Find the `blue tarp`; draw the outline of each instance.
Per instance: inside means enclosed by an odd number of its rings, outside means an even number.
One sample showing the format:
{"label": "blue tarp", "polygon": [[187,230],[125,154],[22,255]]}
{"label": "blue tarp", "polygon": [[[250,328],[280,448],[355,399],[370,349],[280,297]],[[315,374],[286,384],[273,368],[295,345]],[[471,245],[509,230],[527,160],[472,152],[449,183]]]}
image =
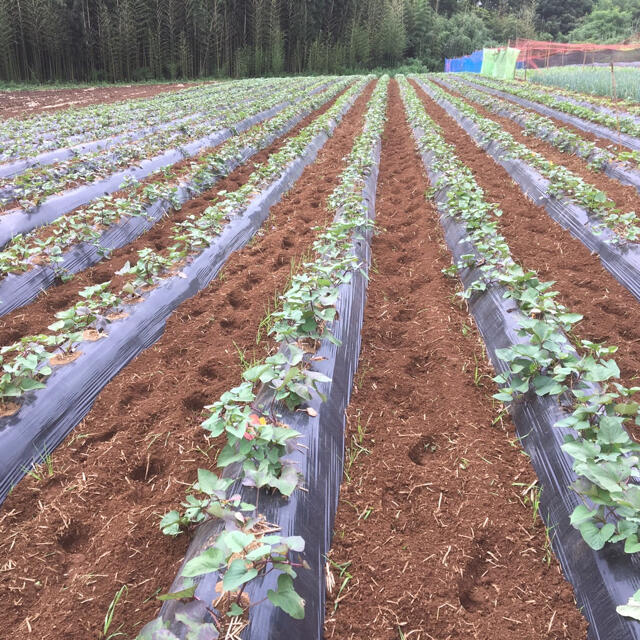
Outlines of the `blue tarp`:
{"label": "blue tarp", "polygon": [[480,73],[483,60],[483,50],[478,50],[470,54],[462,57],[451,59],[445,58],[445,72],[463,72]]}

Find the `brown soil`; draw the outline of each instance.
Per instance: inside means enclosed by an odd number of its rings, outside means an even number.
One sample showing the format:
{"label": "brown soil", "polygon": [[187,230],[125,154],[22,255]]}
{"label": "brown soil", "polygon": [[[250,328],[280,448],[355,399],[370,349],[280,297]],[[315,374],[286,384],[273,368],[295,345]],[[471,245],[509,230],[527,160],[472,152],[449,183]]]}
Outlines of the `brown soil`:
{"label": "brown soil", "polygon": [[[360,369],[348,414],[347,461],[360,444],[365,448],[347,471],[351,481],[343,483],[331,557],[337,586],[327,605],[325,639],[354,640],[397,640],[401,633],[414,640],[472,638],[585,639],[587,624],[575,607],[572,590],[561,574],[556,560],[547,556],[544,526],[534,518],[527,488],[535,482],[535,474],[516,442],[512,422],[498,416],[490,396],[495,390],[480,338],[464,306],[454,302],[455,284],[440,272],[452,261],[442,239],[437,213],[424,197],[429,185],[406,124],[396,83],[392,81],[388,124],[385,130],[377,202],[379,233],[373,244],[374,269],[368,291]],[[351,578],[336,597],[348,573],[340,577],[337,565],[346,566]]]}
{"label": "brown soil", "polygon": [[[576,326],[576,334],[582,338],[619,346],[615,359],[620,368],[623,382],[632,387],[640,369],[640,326],[637,321],[636,312],[638,301],[602,265],[597,255],[592,255],[583,244],[550,218],[544,209],[531,203],[513,181],[506,171],[477,146],[444,110],[418,90],[429,115],[443,127],[445,140],[454,145],[458,156],[472,171],[476,180],[485,192],[487,201],[498,202],[504,214],[499,220],[500,231],[505,236],[514,258],[526,268],[535,269],[543,280],[554,280],[554,289],[560,292],[558,300],[572,311],[582,314],[585,318]],[[632,430],[636,439],[640,439],[640,429],[636,427]]]}
{"label": "brown soil", "polygon": [[340,96],[336,96],[302,120],[289,132],[255,155],[247,162],[226,177],[218,181],[212,189],[189,201],[179,211],[171,210],[147,232],[131,243],[113,252],[110,258],[74,276],[72,280],[46,290],[32,304],[20,308],[0,318],[0,345],[10,344],[25,335],[41,333],[53,322],[54,313],[72,306],[77,298],[78,290],[116,278],[113,273],[123,267],[127,261],[136,262],[139,249],[150,247],[157,251],[162,251],[172,243],[171,230],[176,223],[184,220],[190,215],[197,215],[207,208],[222,190],[230,192],[234,191],[244,184],[257,165],[266,161],[269,156],[280,149],[288,139],[294,137],[305,127],[331,107]]}
{"label": "brown soil", "polygon": [[70,108],[78,108],[94,104],[107,103],[148,98],[163,93],[181,90],[191,86],[196,86],[202,83],[174,83],[170,84],[126,85],[107,87],[93,87],[70,89],[51,89],[0,91],[0,120],[11,118],[27,118],[39,113],[49,113]]}
{"label": "brown soil", "polygon": [[[592,133],[587,132],[559,119],[545,115],[549,119],[558,127],[567,129],[579,135],[584,139],[595,143],[598,147],[618,152],[628,152],[629,148],[622,144],[617,144],[606,138],[599,137]],[[543,115],[532,109],[518,105],[526,111],[539,115]]]}
{"label": "brown soil", "polygon": [[121,585],[128,584],[128,592],[116,609],[112,632],[120,627],[129,638],[159,610],[154,595],[169,588],[188,543],[186,536],[173,540],[162,535],[158,529],[159,516],[178,505],[200,466],[213,467],[218,447],[208,445],[200,426],[204,407],[241,381],[240,351],[249,359],[263,355],[270,342],[255,340],[261,319],[274,300],[274,293],[285,289],[294,259],[297,263],[316,237],[313,228],[330,220],[325,204],[344,167],[344,160],[361,128],[371,85],[343,120],[316,159],[281,203],[272,208],[271,216],[250,246],[233,254],[220,276],[205,290],[179,307],[169,320],[163,337],[135,360],[103,390],[90,413],[53,455],[53,475],[41,481],[25,477],[3,505],[0,517],[0,628],[11,629],[15,637],[43,640],[87,640],[99,636],[108,605]]}
{"label": "brown soil", "polygon": [[555,163],[564,166],[587,182],[604,192],[615,202],[617,207],[624,213],[631,211],[640,211],[640,195],[634,187],[625,185],[601,172],[590,170],[586,161],[570,153],[563,153],[550,144],[534,136],[523,135],[523,129],[510,119],[505,117],[497,116],[474,101],[466,98],[458,92],[452,91],[442,87],[445,91],[462,99],[474,108],[480,116],[490,119],[497,123],[517,141]]}

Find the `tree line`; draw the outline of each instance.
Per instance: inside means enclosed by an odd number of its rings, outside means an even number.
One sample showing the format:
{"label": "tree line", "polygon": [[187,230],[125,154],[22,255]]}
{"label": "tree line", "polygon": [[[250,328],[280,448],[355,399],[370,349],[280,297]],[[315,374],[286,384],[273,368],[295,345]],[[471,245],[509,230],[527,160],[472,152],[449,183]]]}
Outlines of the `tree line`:
{"label": "tree line", "polygon": [[542,35],[559,38],[576,28],[596,3],[592,0],[411,0],[0,0],[0,79],[11,81],[127,81],[224,76],[238,77],[306,73],[343,73],[396,66],[404,62],[442,70],[443,58],[461,56],[481,47],[504,43],[518,37],[532,38]]}

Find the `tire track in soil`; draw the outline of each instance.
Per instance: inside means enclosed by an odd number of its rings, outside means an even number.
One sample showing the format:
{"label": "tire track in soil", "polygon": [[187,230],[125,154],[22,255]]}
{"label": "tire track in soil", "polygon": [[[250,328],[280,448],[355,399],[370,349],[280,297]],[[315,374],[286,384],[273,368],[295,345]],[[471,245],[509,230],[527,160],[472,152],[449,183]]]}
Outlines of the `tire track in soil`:
{"label": "tire track in soil", "polygon": [[232,193],[245,183],[258,164],[265,162],[269,156],[281,149],[283,145],[331,107],[343,92],[342,91],[320,108],[301,120],[292,130],[258,153],[226,177],[218,181],[213,188],[190,200],[179,210],[172,210],[162,218],[148,231],[129,244],[112,252],[111,257],[75,275],[72,280],[43,291],[39,297],[30,304],[15,310],[0,318],[0,345],[10,344],[26,335],[43,333],[47,333],[47,328],[54,320],[55,313],[71,306],[77,301],[79,291],[86,287],[101,283],[115,278],[115,271],[121,269],[127,261],[136,262],[138,250],[149,247],[156,251],[161,251],[171,245],[171,229],[177,223],[183,221],[190,215],[197,215],[201,213],[216,200],[220,191],[225,190]]}
{"label": "tire track in soil", "polygon": [[587,182],[593,185],[608,195],[623,212],[634,211],[640,211],[640,195],[636,189],[629,185],[625,185],[603,173],[589,169],[586,161],[573,154],[561,152],[550,144],[533,135],[524,135],[521,127],[508,118],[499,116],[491,112],[472,100],[467,98],[458,92],[441,87],[444,91],[462,99],[476,110],[479,115],[497,123],[518,142],[537,152],[557,165],[564,166]]}
{"label": "tire track in soil", "polygon": [[[458,157],[471,169],[476,180],[485,192],[487,201],[497,202],[504,213],[498,220],[499,230],[506,239],[514,259],[526,268],[535,269],[543,280],[554,281],[553,289],[560,293],[557,299],[572,311],[582,314],[584,318],[577,326],[575,332],[580,338],[619,346],[614,358],[620,367],[622,383],[633,387],[640,372],[640,326],[637,321],[638,300],[603,267],[597,254],[593,254],[578,240],[549,217],[544,208],[534,205],[513,181],[507,172],[473,142],[471,138],[446,112],[421,91],[416,89],[429,115],[442,127],[445,140],[455,146]],[[640,440],[640,428],[631,424],[629,428],[636,440]]]}
{"label": "tire track in soil", "polygon": [[572,589],[562,576],[556,559],[545,562],[545,531],[539,519],[534,525],[531,505],[523,504],[522,489],[536,479],[533,471],[514,439],[514,429],[508,418],[499,421],[491,396],[495,390],[479,336],[462,302],[455,302],[455,283],[440,272],[451,263],[435,209],[424,197],[429,185],[406,122],[396,81],[392,81],[387,127],[385,131],[377,196],[377,224],[381,230],[372,243],[374,265],[368,290],[360,368],[348,413],[347,444],[358,438],[358,425],[367,430],[361,444],[371,453],[361,453],[349,471],[351,481],[342,485],[331,558],[337,564],[351,563],[347,570],[353,577],[336,602],[336,594],[343,580],[333,568],[338,585],[327,602],[325,640],[397,640],[400,628],[406,637],[429,639],[562,638],[585,639],[587,625],[575,606]]}
{"label": "tire track in soil", "polygon": [[[213,468],[220,441],[208,448],[201,426],[203,407],[216,401],[222,393],[241,382],[240,350],[249,358],[262,357],[271,344],[268,339],[256,345],[258,326],[276,292],[284,291],[290,276],[292,260],[299,262],[316,237],[313,228],[332,219],[325,205],[345,165],[344,161],[364,123],[364,113],[373,88],[372,82],[347,114],[312,164],[280,203],[275,206],[254,242],[232,255],[220,276],[206,289],[179,307],[169,319],[163,337],[124,369],[101,393],[90,413],[53,455],[54,476],[41,483],[27,476],[6,500],[0,513],[0,568],[12,561],[11,569],[0,573],[0,628],[11,629],[40,640],[98,640],[107,608],[118,588],[126,582],[130,590],[117,607],[113,629],[123,622],[122,632],[134,635],[160,608],[152,595],[168,589],[187,549],[188,537],[170,539],[159,532],[159,517],[179,504],[201,465]],[[33,632],[25,634],[27,617]]]}

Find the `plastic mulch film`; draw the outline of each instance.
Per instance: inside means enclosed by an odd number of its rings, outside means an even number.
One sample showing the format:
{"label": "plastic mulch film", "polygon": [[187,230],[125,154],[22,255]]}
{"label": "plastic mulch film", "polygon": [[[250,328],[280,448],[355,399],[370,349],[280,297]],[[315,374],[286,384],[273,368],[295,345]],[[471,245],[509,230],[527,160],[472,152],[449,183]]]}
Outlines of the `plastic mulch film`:
{"label": "plastic mulch film", "polygon": [[472,82],[465,78],[464,81],[474,88],[481,91],[509,100],[523,107],[534,110],[543,115],[560,120],[596,136],[627,147],[634,150],[640,150],[640,139],[634,137],[624,133],[618,132],[598,124],[589,122],[578,117],[561,112],[543,105],[514,95],[506,92]]}
{"label": "plastic mulch film", "polygon": [[[104,231],[97,244],[87,243],[79,243],[63,253],[63,261],[55,265],[36,265],[24,273],[6,275],[0,282],[0,317],[34,300],[41,292],[54,284],[57,280],[59,273],[78,273],[103,259],[104,251],[110,251],[125,246],[147,231],[172,207],[167,200],[159,199],[146,207],[143,215],[128,218]],[[308,109],[292,119],[266,140],[266,147],[279,137],[290,130],[310,113],[313,109]],[[246,147],[240,156],[227,163],[225,170],[227,174],[245,162],[260,150],[254,147]],[[181,205],[195,197],[202,191],[189,183],[179,186],[177,198]],[[213,184],[206,184],[206,189],[213,188]]]}
{"label": "plastic mulch film", "polygon": [[[540,489],[540,513],[549,529],[552,547],[561,564],[565,576],[574,587],[577,603],[590,624],[589,640],[640,640],[640,622],[616,614],[616,605],[625,604],[640,586],[640,559],[638,555],[625,554],[621,544],[609,545],[599,552],[592,550],[583,540],[579,532],[570,523],[570,514],[581,499],[568,487],[575,479],[571,458],[560,449],[567,430],[552,426],[565,415],[557,399],[529,394],[522,399],[511,404],[510,410],[521,444],[529,456],[538,477]],[[512,300],[504,298],[504,288],[489,284],[485,292],[473,294],[469,301],[469,306],[487,348],[487,352],[496,371],[505,371],[505,363],[496,356],[496,350],[520,343],[524,340],[517,335],[519,311]],[[463,227],[445,213],[446,190],[442,189],[435,195],[447,244],[455,262],[459,261],[464,254],[476,253]],[[475,267],[461,270],[461,278],[466,288],[481,275]],[[438,176],[431,170],[432,154],[428,151],[421,156],[432,184],[437,184]],[[413,134],[419,139],[423,133],[416,129]]]}
{"label": "plastic mulch film", "polygon": [[33,157],[20,159],[0,165],[0,178],[11,178],[33,167],[43,166],[69,159],[84,154],[105,149],[125,141],[129,142],[137,140],[145,136],[195,118],[196,114],[189,116],[162,125],[149,127],[127,134],[122,134],[83,144],[45,152]]}
{"label": "plastic mulch film", "polygon": [[625,245],[616,245],[612,242],[616,237],[612,231],[602,227],[597,218],[579,206],[556,199],[548,193],[549,182],[534,169],[521,160],[511,159],[498,143],[493,141],[485,142],[485,137],[471,120],[465,117],[455,106],[433,94],[429,87],[418,81],[421,88],[453,117],[464,130],[499,164],[504,168],[527,196],[537,205],[544,207],[550,216],[584,244],[590,251],[597,252],[604,267],[640,301],[640,246],[636,243]]}
{"label": "plastic mulch film", "polygon": [[4,246],[15,235],[25,233],[37,227],[49,223],[62,215],[90,202],[96,198],[119,190],[125,177],[141,179],[157,170],[174,164],[199,153],[208,148],[217,146],[232,136],[235,132],[242,132],[254,125],[267,119],[281,111],[292,103],[288,100],[245,119],[234,125],[223,128],[205,137],[186,144],[179,149],[170,149],[158,156],[144,160],[137,165],[115,173],[105,179],[78,187],[49,198],[42,204],[27,212],[20,210],[14,212],[10,211],[0,217],[0,246]]}
{"label": "plastic mulch film", "polygon": [[[586,158],[578,153],[582,157],[588,162],[596,161],[603,166],[603,172],[610,177],[626,185],[633,186],[640,194],[640,171],[633,169],[630,166],[610,161],[603,156],[600,150],[597,146]],[[516,115],[505,109],[501,109],[495,112],[497,116],[509,118],[523,128],[526,128],[526,119]],[[561,135],[559,131],[555,128],[549,130],[538,128],[535,133],[536,136],[545,141],[553,141],[554,138]],[[441,77],[436,77],[431,79],[436,83],[452,91],[457,91],[457,88],[452,86],[450,82]],[[469,99],[473,102],[472,98]]]}
{"label": "plastic mulch film", "polygon": [[[315,355],[324,359],[313,362],[313,369],[331,378],[331,382],[319,385],[319,391],[327,396],[324,403],[316,396],[309,405],[319,414],[312,418],[304,411],[289,412],[278,404],[278,412],[283,414],[282,421],[302,434],[304,447],[293,455],[305,479],[305,491],[298,489],[288,499],[261,490],[259,498],[259,510],[268,521],[281,527],[282,535],[299,535],[305,539],[304,559],[310,564],[310,570],[301,569],[293,584],[305,602],[305,617],[301,620],[295,620],[267,600],[251,609],[249,628],[241,635],[246,640],[280,640],[289,639],[320,640],[323,636],[325,597],[325,564],[330,545],[343,469],[345,412],[348,405],[359,356],[370,255],[370,232],[355,237],[354,252],[363,264],[362,272],[355,271],[350,282],[340,287],[337,305],[337,318],[330,331],[342,342],[338,347],[325,339]],[[195,596],[201,601],[186,603],[170,599],[163,606],[159,615],[166,622],[171,622],[170,630],[181,639],[185,639],[186,629],[175,617],[184,611],[204,622],[212,622],[203,604],[210,603],[218,598],[215,588],[220,576],[217,572],[198,577]],[[220,530],[218,522],[213,521],[199,526],[189,547],[183,564],[209,547],[212,539]],[[363,193],[372,220],[375,213],[375,201],[380,145],[379,141],[374,156],[376,160],[375,167],[367,178]],[[277,571],[250,584],[246,590],[252,602],[262,601],[269,589],[276,587]],[[244,501],[256,504],[256,489],[243,487],[237,482],[229,488],[230,495],[241,494]],[[180,591],[184,582],[179,573],[169,591]],[[235,477],[236,471],[231,466],[224,471],[224,477]]]}
{"label": "plastic mulch film", "polygon": [[[121,143],[127,143],[135,141],[154,133],[168,129],[204,116],[204,113],[197,112],[169,121],[139,129],[134,128],[124,133],[88,142],[81,142],[66,147],[44,152],[32,157],[20,158],[0,164],[0,178],[11,178],[31,168],[44,166],[73,158],[96,151],[104,150]],[[255,100],[265,98],[268,94],[268,90],[274,90],[276,85],[267,85],[267,87],[259,89],[261,94],[248,100],[243,101],[243,104],[249,104]],[[220,110],[226,109],[228,105],[221,104],[215,109]]]}
{"label": "plastic mulch film", "polygon": [[243,214],[233,218],[209,247],[181,270],[181,275],[162,280],[158,286],[147,294],[142,302],[123,307],[128,316],[109,325],[107,337],[93,342],[82,342],[79,347],[82,353],[76,360],[58,368],[48,377],[45,388],[25,394],[23,404],[17,414],[0,419],[0,501],[4,500],[9,491],[34,463],[38,463],[59,444],[90,410],[101,389],[131,360],[161,337],[168,316],[183,302],[192,297],[211,282],[232,253],[246,245],[267,218],[270,209],[297,180],[306,166],[312,163],[340,120],[362,92],[364,86],[346,102],[338,117],[309,143],[301,156],[291,163],[278,179],[253,199]]}

